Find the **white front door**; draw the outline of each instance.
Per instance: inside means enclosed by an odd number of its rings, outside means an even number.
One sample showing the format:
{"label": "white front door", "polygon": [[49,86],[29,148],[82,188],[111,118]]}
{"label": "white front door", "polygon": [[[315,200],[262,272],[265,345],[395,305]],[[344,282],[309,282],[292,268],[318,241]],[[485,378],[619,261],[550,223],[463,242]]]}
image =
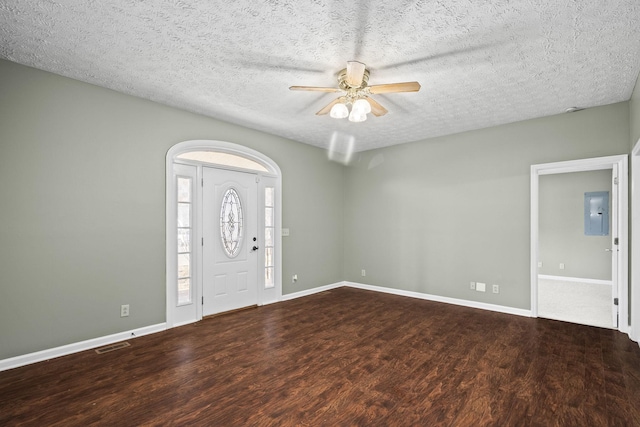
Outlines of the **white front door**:
{"label": "white front door", "polygon": [[258,258],[257,174],[203,167],[203,316],[210,315],[254,305],[258,303],[258,285],[257,280]]}

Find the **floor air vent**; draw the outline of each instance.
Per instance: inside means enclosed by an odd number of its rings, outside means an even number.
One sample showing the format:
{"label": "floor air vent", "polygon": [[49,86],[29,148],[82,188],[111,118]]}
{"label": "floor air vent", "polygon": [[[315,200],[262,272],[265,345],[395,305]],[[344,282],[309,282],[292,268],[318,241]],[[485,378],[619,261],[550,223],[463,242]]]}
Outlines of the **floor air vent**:
{"label": "floor air vent", "polygon": [[96,353],[101,354],[105,353],[124,348],[129,346],[131,345],[127,342],[119,342],[121,343],[117,343],[103,347],[96,349],[95,350]]}

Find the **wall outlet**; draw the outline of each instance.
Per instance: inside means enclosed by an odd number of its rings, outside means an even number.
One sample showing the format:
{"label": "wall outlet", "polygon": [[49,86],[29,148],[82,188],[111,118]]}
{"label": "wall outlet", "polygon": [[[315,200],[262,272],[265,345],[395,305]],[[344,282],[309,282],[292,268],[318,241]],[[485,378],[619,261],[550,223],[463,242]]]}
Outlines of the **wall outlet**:
{"label": "wall outlet", "polygon": [[130,310],[129,304],[124,304],[126,305],[121,305],[121,311],[120,316],[123,317],[128,317],[129,315],[129,308]]}
{"label": "wall outlet", "polygon": [[367,270],[363,269],[361,271],[361,276],[364,277],[366,276],[366,271]]}
{"label": "wall outlet", "polygon": [[481,282],[476,282],[476,291],[481,292],[486,292],[486,284]]}
{"label": "wall outlet", "polygon": [[297,274],[294,274],[292,277],[292,283],[296,283],[298,281],[298,277]]}
{"label": "wall outlet", "polygon": [[499,285],[495,284],[493,284],[492,287],[492,291],[494,294],[498,294],[499,292]]}
{"label": "wall outlet", "polygon": [[565,269],[565,265],[564,263],[560,263],[559,266],[559,267],[561,270]]}
{"label": "wall outlet", "polygon": [[471,290],[475,290],[476,288],[476,282],[471,281],[470,284],[470,288]]}
{"label": "wall outlet", "polygon": [[538,267],[541,268],[543,267],[543,262],[541,261],[538,262]]}

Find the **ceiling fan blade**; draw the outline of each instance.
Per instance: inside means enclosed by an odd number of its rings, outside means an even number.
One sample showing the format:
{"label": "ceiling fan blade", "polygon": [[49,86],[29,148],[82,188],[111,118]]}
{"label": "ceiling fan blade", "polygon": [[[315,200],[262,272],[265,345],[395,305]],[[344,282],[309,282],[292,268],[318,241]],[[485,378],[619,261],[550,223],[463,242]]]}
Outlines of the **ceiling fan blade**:
{"label": "ceiling fan blade", "polygon": [[343,97],[338,97],[330,103],[316,113],[316,115],[325,115],[329,113],[334,105],[340,102],[342,102],[346,99]]}
{"label": "ceiling fan blade", "polygon": [[323,87],[301,86],[292,86],[288,89],[293,90],[309,91],[330,92],[339,92],[342,90],[338,88]]}
{"label": "ceiling fan blade", "polygon": [[373,99],[369,97],[365,98],[369,103],[371,106],[371,113],[378,117],[385,115],[388,111],[387,109],[383,107],[383,106]]}
{"label": "ceiling fan blade", "polygon": [[416,92],[420,90],[421,86],[418,82],[406,82],[402,83],[397,83],[385,84],[369,86],[370,93],[375,94],[391,93],[408,92]]}
{"label": "ceiling fan blade", "polygon": [[350,87],[356,88],[361,86],[366,68],[365,64],[355,61],[348,61],[346,71],[347,69],[346,82]]}

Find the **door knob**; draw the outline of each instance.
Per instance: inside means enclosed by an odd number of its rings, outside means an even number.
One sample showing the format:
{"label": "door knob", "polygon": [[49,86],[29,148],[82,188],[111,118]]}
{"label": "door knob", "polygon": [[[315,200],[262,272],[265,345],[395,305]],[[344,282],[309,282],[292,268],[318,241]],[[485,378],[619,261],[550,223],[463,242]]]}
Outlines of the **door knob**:
{"label": "door knob", "polygon": [[253,246],[252,251],[255,251],[259,249],[259,247],[257,246]]}

